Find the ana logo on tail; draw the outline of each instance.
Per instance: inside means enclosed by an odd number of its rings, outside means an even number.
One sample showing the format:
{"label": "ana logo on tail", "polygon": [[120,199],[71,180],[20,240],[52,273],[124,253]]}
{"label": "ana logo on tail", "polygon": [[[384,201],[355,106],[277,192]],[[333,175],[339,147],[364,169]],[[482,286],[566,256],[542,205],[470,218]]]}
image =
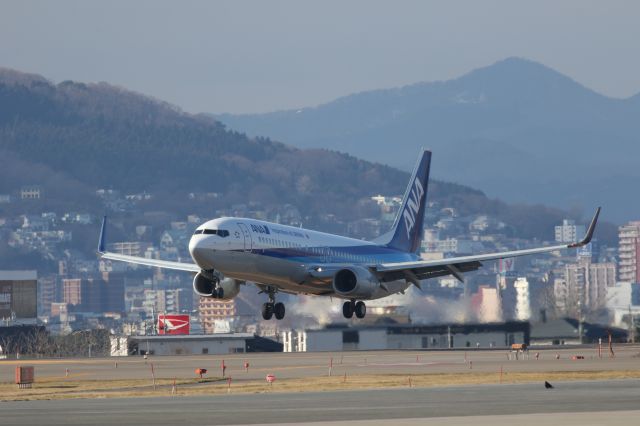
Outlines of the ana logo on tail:
{"label": "ana logo on tail", "polygon": [[418,212],[420,206],[420,202],[424,194],[424,189],[417,176],[414,181],[413,187],[409,196],[407,200],[407,203],[403,213],[403,217],[408,240],[411,241],[411,233],[415,224],[416,215]]}

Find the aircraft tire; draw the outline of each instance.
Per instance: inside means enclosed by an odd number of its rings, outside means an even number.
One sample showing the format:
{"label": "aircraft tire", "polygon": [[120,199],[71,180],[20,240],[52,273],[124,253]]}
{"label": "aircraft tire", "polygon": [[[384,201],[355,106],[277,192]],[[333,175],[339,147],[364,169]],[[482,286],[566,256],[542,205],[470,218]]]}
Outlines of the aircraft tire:
{"label": "aircraft tire", "polygon": [[366,306],[364,302],[360,301],[358,301],[355,305],[355,314],[357,318],[361,319],[365,317],[366,313]]}
{"label": "aircraft tire", "polygon": [[348,319],[352,318],[352,317],[354,313],[353,305],[351,301],[345,301],[343,305],[343,316]]}
{"label": "aircraft tire", "polygon": [[270,303],[263,303],[262,308],[262,316],[264,320],[269,320],[272,318],[274,309],[274,305]]}
{"label": "aircraft tire", "polygon": [[277,320],[282,320],[285,316],[285,306],[283,303],[279,302],[274,305],[273,310],[274,315]]}

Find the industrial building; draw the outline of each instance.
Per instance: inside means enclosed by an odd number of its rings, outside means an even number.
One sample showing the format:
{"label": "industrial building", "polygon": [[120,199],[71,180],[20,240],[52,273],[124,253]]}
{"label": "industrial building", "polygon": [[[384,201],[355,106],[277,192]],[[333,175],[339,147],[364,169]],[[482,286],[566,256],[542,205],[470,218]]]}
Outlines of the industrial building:
{"label": "industrial building", "polygon": [[618,343],[625,343],[628,339],[627,331],[617,328],[585,322],[580,323],[577,319],[571,318],[559,318],[561,319],[550,320],[532,324],[531,329],[531,345],[538,345],[542,346],[551,345],[576,345],[588,343],[607,342],[610,334],[613,342]]}
{"label": "industrial building", "polygon": [[163,335],[111,337],[111,356],[141,355],[184,355],[221,354],[256,352],[282,352],[282,344],[266,338],[260,337],[250,333],[227,333],[223,334],[199,335]]}
{"label": "industrial building", "polygon": [[394,325],[363,327],[331,326],[324,329],[282,332],[282,339],[285,352],[341,351],[358,350],[413,349],[489,348],[508,347],[515,343],[522,343],[529,344],[530,326],[528,322],[507,322],[501,323],[439,325]]}

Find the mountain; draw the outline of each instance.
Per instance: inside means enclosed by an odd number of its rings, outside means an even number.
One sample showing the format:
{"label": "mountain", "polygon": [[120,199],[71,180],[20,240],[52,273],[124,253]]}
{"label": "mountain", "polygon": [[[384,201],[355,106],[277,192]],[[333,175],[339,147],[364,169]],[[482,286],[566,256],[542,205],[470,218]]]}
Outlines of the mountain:
{"label": "mountain", "polygon": [[640,169],[636,166],[640,153],[640,94],[627,99],[614,99],[603,96],[543,65],[521,58],[510,58],[449,81],[421,83],[393,89],[370,91],[347,96],[317,107],[255,115],[223,115],[216,117],[231,128],[251,135],[261,134],[301,148],[322,147],[340,150],[365,159],[409,170],[411,154],[423,145],[434,150],[434,175],[442,179],[481,188],[489,195],[513,202],[541,203],[587,211],[601,203],[607,218],[619,221],[638,218],[640,198],[631,196],[640,183]]}
{"label": "mountain", "polygon": [[[46,196],[41,207],[61,212],[77,209],[101,214],[104,208],[94,192],[99,188],[111,188],[126,194],[148,192],[155,196],[145,205],[146,211],[165,211],[179,217],[195,212],[206,218],[212,217],[217,209],[229,209],[233,204],[259,202],[268,210],[291,204],[298,207],[306,225],[321,225],[320,218],[334,215],[345,221],[362,218],[368,210],[354,201],[380,193],[388,195],[401,194],[409,177],[407,173],[391,167],[358,159],[350,155],[324,149],[299,149],[262,137],[248,137],[238,132],[227,130],[223,124],[209,116],[188,114],[173,105],[105,83],[88,84],[68,81],[55,84],[40,76],[0,68],[0,193],[14,193],[23,185],[41,185]],[[519,205],[513,206],[489,198],[479,190],[435,180],[430,187],[430,199],[456,208],[463,214],[489,213],[504,221],[521,237],[551,237],[552,228],[568,213],[542,206]],[[188,193],[220,193],[212,202],[189,198]],[[413,162],[418,151],[412,149],[401,152],[402,161]],[[16,209],[28,208],[23,202]]]}
{"label": "mountain", "polygon": [[260,202],[272,198],[278,202],[304,205],[307,200],[311,208],[321,204],[335,205],[373,191],[398,192],[405,183],[408,174],[389,167],[365,162],[348,155],[324,150],[300,150],[263,138],[249,138],[236,132],[228,131],[221,123],[202,115],[190,115],[169,104],[104,83],[86,84],[67,81],[56,85],[39,76],[32,76],[5,69],[0,75],[0,150],[4,151],[0,185],[0,192],[9,192],[19,184],[47,184],[49,193],[56,193],[57,187],[46,183],[53,178],[64,181],[63,186],[74,184],[76,191],[112,188],[128,193],[147,191],[174,195],[180,192],[216,192],[225,194],[229,203],[246,201],[248,197]]}

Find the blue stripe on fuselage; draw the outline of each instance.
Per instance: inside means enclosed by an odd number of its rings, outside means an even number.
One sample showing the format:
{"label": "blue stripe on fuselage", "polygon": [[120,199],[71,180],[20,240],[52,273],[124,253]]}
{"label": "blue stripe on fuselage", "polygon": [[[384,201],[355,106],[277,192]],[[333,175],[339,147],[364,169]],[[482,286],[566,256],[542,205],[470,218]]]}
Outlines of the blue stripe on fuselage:
{"label": "blue stripe on fuselage", "polygon": [[372,264],[410,261],[419,260],[418,256],[414,254],[388,248],[383,246],[369,245],[364,245],[360,246],[340,247],[311,247],[303,249],[299,247],[286,248],[284,247],[252,248],[251,253],[292,261],[307,263],[359,263]]}

